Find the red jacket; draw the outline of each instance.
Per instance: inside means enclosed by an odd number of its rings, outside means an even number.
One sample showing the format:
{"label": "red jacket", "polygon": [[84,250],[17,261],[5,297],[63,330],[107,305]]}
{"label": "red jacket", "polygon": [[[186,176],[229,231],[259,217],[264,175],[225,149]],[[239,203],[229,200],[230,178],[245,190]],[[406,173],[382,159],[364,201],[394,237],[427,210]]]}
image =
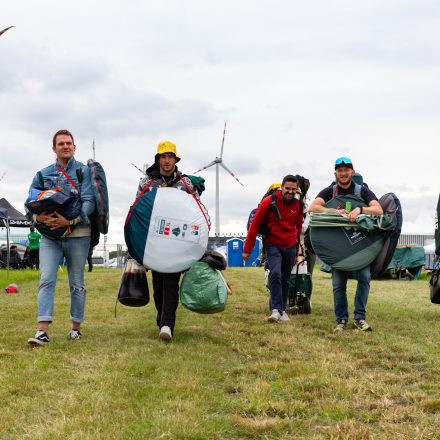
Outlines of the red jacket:
{"label": "red jacket", "polygon": [[291,203],[285,203],[282,197],[281,191],[277,189],[276,194],[277,206],[281,215],[281,220],[276,219],[270,207],[272,199],[272,195],[268,196],[261,201],[258,207],[249,229],[244,246],[243,253],[250,253],[254,247],[258,231],[262,223],[266,219],[270,231],[265,239],[266,243],[272,244],[284,248],[289,248],[295,245],[298,241],[298,237],[301,231],[303,220],[303,211],[298,200],[294,199]]}

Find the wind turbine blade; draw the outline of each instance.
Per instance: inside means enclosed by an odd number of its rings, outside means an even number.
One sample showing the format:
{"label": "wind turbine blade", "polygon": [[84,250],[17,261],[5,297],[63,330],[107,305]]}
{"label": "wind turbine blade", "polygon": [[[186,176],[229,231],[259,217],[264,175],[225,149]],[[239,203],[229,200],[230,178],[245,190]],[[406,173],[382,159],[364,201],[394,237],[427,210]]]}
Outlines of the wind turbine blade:
{"label": "wind turbine blade", "polygon": [[16,26],[10,26],[0,31],[0,36],[8,30]]}
{"label": "wind turbine blade", "polygon": [[146,176],[146,173],[133,163],[130,164],[134,167],[144,175]]}
{"label": "wind turbine blade", "polygon": [[222,159],[223,152],[224,146],[225,137],[226,127],[226,122],[225,122],[223,134],[221,149],[220,155],[220,159]]}
{"label": "wind turbine blade", "polygon": [[196,174],[197,174],[197,173],[206,169],[213,165],[214,165],[218,162],[214,160],[215,161],[213,161],[207,165],[198,170],[193,173]]}
{"label": "wind turbine blade", "polygon": [[244,184],[236,177],[234,173],[227,168],[223,163],[224,162],[220,162],[219,164],[239,183],[244,187]]}

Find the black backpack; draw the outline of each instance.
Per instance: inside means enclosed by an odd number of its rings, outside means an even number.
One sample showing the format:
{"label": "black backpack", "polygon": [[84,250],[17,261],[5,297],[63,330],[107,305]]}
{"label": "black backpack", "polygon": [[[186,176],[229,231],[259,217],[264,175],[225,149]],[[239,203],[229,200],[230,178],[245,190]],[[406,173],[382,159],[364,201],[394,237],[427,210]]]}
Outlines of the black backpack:
{"label": "black backpack", "polygon": [[[272,189],[274,190],[269,191],[263,196],[262,200],[271,195],[272,196],[270,205],[270,209],[274,215],[278,220],[281,219],[281,215],[278,209],[276,201],[276,189]],[[258,231],[258,234],[265,237],[269,234],[270,230],[267,224],[266,220],[262,222]],[[257,209],[258,208],[254,208],[249,215],[247,225],[247,230],[249,230],[251,224],[255,216]]]}

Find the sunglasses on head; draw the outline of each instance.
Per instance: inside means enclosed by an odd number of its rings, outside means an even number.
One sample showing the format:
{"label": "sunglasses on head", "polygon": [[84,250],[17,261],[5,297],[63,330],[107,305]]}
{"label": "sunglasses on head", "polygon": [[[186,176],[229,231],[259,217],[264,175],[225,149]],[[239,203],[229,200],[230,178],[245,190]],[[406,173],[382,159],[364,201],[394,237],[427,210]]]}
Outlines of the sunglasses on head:
{"label": "sunglasses on head", "polygon": [[348,165],[352,167],[353,167],[353,165],[350,159],[346,157],[339,157],[335,162],[335,167],[337,167],[341,165]]}

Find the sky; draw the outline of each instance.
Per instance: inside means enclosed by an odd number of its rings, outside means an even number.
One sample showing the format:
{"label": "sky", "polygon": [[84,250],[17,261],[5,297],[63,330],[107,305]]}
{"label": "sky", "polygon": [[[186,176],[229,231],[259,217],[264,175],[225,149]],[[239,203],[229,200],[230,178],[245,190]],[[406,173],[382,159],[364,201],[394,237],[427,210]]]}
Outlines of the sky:
{"label": "sky", "polygon": [[[440,94],[440,2],[423,0],[346,0],[322,1],[272,0],[198,1],[103,0],[69,2],[62,0],[22,0],[18,2],[2,2],[0,9],[0,29],[16,25],[0,37],[0,176],[6,173],[0,184],[0,194],[21,211],[34,173],[54,161],[51,138],[58,129],[67,128],[74,134],[78,160],[85,161],[92,156],[92,143],[95,138],[96,158],[106,170],[110,199],[110,243],[123,243],[123,224],[142,174],[131,165],[152,164],[158,143],[166,139],[175,143],[182,159],[178,169],[190,175],[220,154],[223,126],[227,123],[223,161],[243,182],[244,188],[222,169],[220,175],[220,213],[221,233],[244,233],[249,212],[256,206],[270,184],[281,181],[286,174],[301,174],[311,180],[309,196],[313,199],[319,191],[332,182],[335,158],[347,155],[377,196],[393,191],[402,202],[405,233],[433,233],[435,208],[439,194]],[[213,167],[201,174],[206,180],[206,190],[201,197],[215,223],[215,171]]]}

